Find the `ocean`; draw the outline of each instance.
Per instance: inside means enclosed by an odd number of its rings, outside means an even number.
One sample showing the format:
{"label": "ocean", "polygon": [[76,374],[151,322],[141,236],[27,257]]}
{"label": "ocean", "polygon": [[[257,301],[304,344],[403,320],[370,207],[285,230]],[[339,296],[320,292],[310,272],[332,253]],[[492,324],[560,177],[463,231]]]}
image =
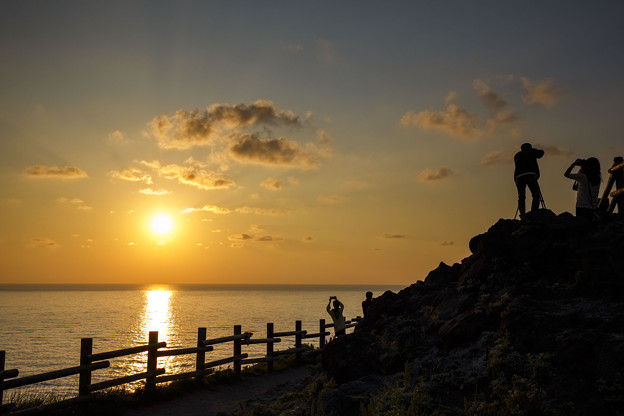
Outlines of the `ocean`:
{"label": "ocean", "polygon": [[[295,331],[295,320],[302,320],[302,328],[310,333],[319,333],[319,319],[331,320],[325,309],[330,296],[337,296],[345,306],[344,315],[348,320],[362,315],[361,304],[367,291],[371,290],[376,298],[388,290],[397,292],[404,286],[304,285],[173,285],[151,286],[127,285],[0,285],[0,351],[6,351],[6,369],[18,368],[20,377],[79,365],[81,338],[93,337],[93,352],[98,353],[132,347],[147,343],[149,331],[159,331],[159,341],[167,341],[167,348],[195,347],[197,343],[197,329],[205,326],[208,339],[232,335],[234,325],[242,325],[242,332],[253,332],[253,338],[266,338],[266,323],[272,322],[276,332]],[[110,368],[94,371],[93,383],[145,371],[145,353],[112,359]],[[23,393],[48,391],[59,396],[73,396],[77,395],[78,375],[22,388]],[[192,355],[161,357],[158,361],[159,368],[165,367],[168,374],[193,371],[196,357]],[[206,362],[232,356],[232,343],[216,345],[214,351],[206,353]],[[261,344],[242,347],[250,357],[262,357],[266,351],[266,346]],[[282,342],[274,346],[276,350],[294,347],[294,337],[284,337]],[[318,339],[309,339],[304,342],[318,346]]]}

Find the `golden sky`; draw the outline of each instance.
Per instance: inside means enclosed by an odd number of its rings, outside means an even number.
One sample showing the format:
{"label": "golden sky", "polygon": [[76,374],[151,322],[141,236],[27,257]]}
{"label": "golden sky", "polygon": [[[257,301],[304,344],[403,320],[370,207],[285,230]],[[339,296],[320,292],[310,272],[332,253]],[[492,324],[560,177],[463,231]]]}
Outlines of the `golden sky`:
{"label": "golden sky", "polygon": [[614,157],[624,154],[620,98],[624,95],[623,69],[624,9],[621,2],[430,2],[413,1],[340,3],[261,2],[36,2],[29,0],[5,3],[0,18],[0,87],[0,283],[270,283],[409,284],[423,278],[442,261],[452,265],[469,255],[468,241],[502,218],[514,218],[516,207],[512,157],[524,141],[545,150],[540,181],[547,207],[557,213],[574,210],[574,194],[563,172],[576,157],[598,156],[605,174]]}

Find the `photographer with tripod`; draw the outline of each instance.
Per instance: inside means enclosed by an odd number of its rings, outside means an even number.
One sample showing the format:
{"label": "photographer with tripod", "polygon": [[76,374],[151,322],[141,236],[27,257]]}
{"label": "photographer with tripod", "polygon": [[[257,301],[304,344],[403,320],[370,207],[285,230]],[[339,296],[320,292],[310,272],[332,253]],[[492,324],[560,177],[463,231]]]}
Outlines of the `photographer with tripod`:
{"label": "photographer with tripod", "polygon": [[[575,181],[573,188],[577,193],[576,202],[576,216],[586,218],[591,220],[598,206],[598,198],[601,178],[600,164],[598,158],[592,157],[586,160],[582,159],[578,159],[571,164],[565,172],[564,176]],[[575,165],[580,167],[578,173],[571,173]]]}
{"label": "photographer with tripod", "polygon": [[543,150],[533,148],[530,143],[524,143],[521,147],[521,151],[515,154],[514,159],[515,166],[514,175],[514,179],[518,193],[518,206],[517,210],[520,214],[520,219],[524,218],[526,211],[525,203],[526,197],[526,187],[528,186],[532,196],[531,212],[540,208],[540,203],[544,209],[545,205],[538,182],[540,175],[537,159],[541,158],[544,154]]}

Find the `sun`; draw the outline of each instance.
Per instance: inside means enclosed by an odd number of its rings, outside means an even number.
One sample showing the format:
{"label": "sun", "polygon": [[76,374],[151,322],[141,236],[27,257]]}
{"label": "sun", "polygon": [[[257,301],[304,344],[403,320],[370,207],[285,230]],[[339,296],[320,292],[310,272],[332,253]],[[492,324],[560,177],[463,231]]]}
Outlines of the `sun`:
{"label": "sun", "polygon": [[174,229],[175,222],[170,215],[161,213],[153,216],[150,221],[150,228],[155,235],[161,236],[165,236],[171,234]]}

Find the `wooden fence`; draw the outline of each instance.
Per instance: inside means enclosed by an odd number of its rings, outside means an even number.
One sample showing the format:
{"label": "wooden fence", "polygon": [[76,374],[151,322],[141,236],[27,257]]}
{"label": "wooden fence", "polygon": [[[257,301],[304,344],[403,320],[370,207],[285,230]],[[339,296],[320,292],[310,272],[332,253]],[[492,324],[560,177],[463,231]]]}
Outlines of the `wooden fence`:
{"label": "wooden fence", "polygon": [[[599,203],[599,208],[610,213],[614,212],[616,205],[618,208],[618,213],[620,214],[624,213],[624,158],[620,156],[614,158],[613,165],[607,170],[610,175]],[[614,185],[616,189],[612,193],[611,190]],[[611,202],[609,202],[609,197],[611,197]]]}
{"label": "wooden fence", "polygon": [[[156,384],[191,378],[199,379],[213,372],[215,368],[231,363],[235,374],[240,375],[242,366],[266,362],[268,372],[273,371],[273,363],[281,356],[295,353],[298,359],[308,347],[303,346],[303,340],[307,339],[318,338],[320,350],[326,345],[326,337],[331,334],[327,329],[333,327],[333,323],[328,325],[323,318],[319,322],[319,332],[308,334],[302,327],[301,321],[295,321],[295,331],[275,332],[273,323],[267,323],[266,338],[253,338],[253,332],[242,332],[241,325],[235,325],[233,335],[206,340],[206,328],[198,328],[196,347],[166,349],[166,342],[158,342],[158,331],[149,331],[148,344],[119,350],[97,353],[93,353],[93,338],[81,338],[79,365],[72,367],[39,374],[20,377],[18,369],[5,369],[5,351],[0,351],[0,414],[9,413],[13,415],[33,413],[48,409],[76,404],[97,396],[100,390],[144,380],[145,391],[156,391]],[[40,407],[15,411],[15,403],[3,404],[3,393],[8,390],[66,377],[78,374],[78,396]],[[110,367],[110,359],[137,354],[146,353],[145,371],[95,383],[92,383],[92,375],[94,371]],[[195,354],[195,370],[183,373],[167,374],[166,369],[158,367],[158,358],[183,355]],[[213,351],[214,345],[232,342],[232,355],[206,362],[206,353]],[[256,344],[266,344],[266,353],[264,357],[250,358],[243,351],[243,347]],[[282,341],[282,337],[294,337],[294,348],[276,350],[274,346]],[[355,327],[360,317],[347,322],[347,328]]]}

